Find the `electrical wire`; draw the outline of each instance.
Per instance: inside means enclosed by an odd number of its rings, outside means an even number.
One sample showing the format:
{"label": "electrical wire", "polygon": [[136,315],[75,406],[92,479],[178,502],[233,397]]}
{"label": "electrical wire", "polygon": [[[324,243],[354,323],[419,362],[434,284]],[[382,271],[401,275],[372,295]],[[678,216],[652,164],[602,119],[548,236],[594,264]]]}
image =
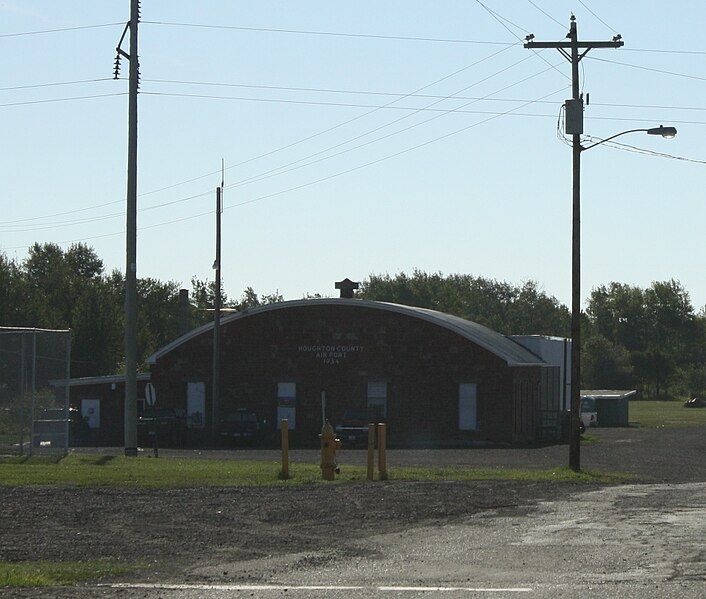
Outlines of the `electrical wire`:
{"label": "electrical wire", "polygon": [[101,98],[121,96],[129,95],[127,92],[120,92],[116,93],[100,94],[91,95],[60,98],[37,100],[16,102],[0,104],[0,108],[7,107],[11,107],[27,105],[31,105],[49,103],[63,102]]}
{"label": "electrical wire", "polygon": [[589,142],[594,142],[596,143],[605,142],[601,145],[605,145],[617,149],[657,157],[700,164],[706,164],[706,160],[695,159],[647,149],[638,147],[620,142],[612,141],[604,141],[603,139],[588,135],[585,139]]}
{"label": "electrical wire", "polygon": [[[229,170],[285,150],[330,132],[368,116],[422,91],[449,79],[508,50],[518,44],[514,43],[507,46],[448,74],[411,92],[393,100],[382,106],[378,107],[315,133],[285,145],[227,167],[225,170]],[[124,200],[115,200],[115,201],[65,212],[4,222],[0,224],[13,224],[19,222],[27,222],[31,220],[42,220],[56,216],[75,213],[86,210],[90,210],[123,201]],[[194,177],[139,195],[142,196],[167,190],[221,173],[220,169]]]}
{"label": "electrical wire", "polygon": [[706,81],[706,77],[702,77],[694,75],[687,74],[648,67],[640,65],[607,59],[590,56],[584,57],[592,60],[624,66],[642,70],[664,74],[701,81]]}
{"label": "electrical wire", "polygon": [[613,33],[615,34],[619,33],[609,25],[597,14],[582,0],[578,0],[581,5],[594,17]]}
{"label": "electrical wire", "polygon": [[121,25],[124,26],[126,22],[123,21],[119,22],[69,27],[35,31],[31,31],[15,33],[10,33],[0,34],[0,38],[9,38],[25,36],[37,35],[73,31],[108,27]]}
{"label": "electrical wire", "polygon": [[[113,218],[124,217],[125,213],[123,211],[115,213],[82,219],[74,219],[66,221],[59,221],[51,223],[40,223],[39,225],[24,229],[5,229],[0,232],[5,233],[29,232],[34,231],[45,230],[96,222]],[[174,205],[195,199],[207,196],[213,194],[212,189],[198,194],[145,207],[139,209],[138,212],[142,213],[148,211]]]}
{"label": "electrical wire", "polygon": [[20,90],[27,89],[50,87],[61,86],[90,83],[108,81],[114,80],[113,76],[104,78],[99,78],[79,80],[74,81],[56,82],[33,84],[18,85],[9,87],[1,87],[0,91]]}
{"label": "electrical wire", "polygon": [[[511,44],[476,61],[475,61],[409,93],[393,100],[382,106],[378,107],[328,128],[285,145],[227,167],[225,171],[277,153],[335,130],[388,107],[408,97],[449,79],[508,50],[518,44]],[[208,173],[194,177],[139,195],[142,196],[167,190],[221,173],[221,171],[213,171]],[[28,218],[13,221],[6,221],[5,224],[13,224],[19,222],[27,222],[31,220],[43,220],[51,216],[44,216]],[[90,206],[62,213],[56,213],[52,216],[60,216],[68,213],[75,214],[80,211],[93,209],[100,206]],[[119,202],[123,200],[117,200],[101,205],[103,206]],[[306,160],[312,156],[307,156],[302,160]],[[287,168],[288,164],[280,168]],[[379,127],[373,131],[378,131]]]}
{"label": "electrical wire", "polygon": [[[358,139],[384,127],[380,127],[372,131],[322,151],[313,154],[307,157],[294,162],[265,172],[255,176],[232,184],[230,187],[238,187],[242,185],[258,182],[269,178],[283,174],[318,163],[384,140],[430,122],[445,115],[458,111],[476,102],[475,100],[453,109],[446,110],[441,113],[424,120],[401,129],[346,149],[328,156],[301,164],[302,161],[309,159]],[[517,85],[546,72],[551,69],[547,69],[538,72],[488,95],[487,97],[506,89]],[[485,111],[467,111],[479,114],[504,114],[502,113],[492,113]],[[401,117],[394,122],[403,120]]]}
{"label": "electrical wire", "polygon": [[[227,210],[265,200],[298,190],[348,174],[399,156],[466,131],[498,118],[508,115],[526,106],[549,97],[565,90],[566,86],[504,112],[487,118],[462,128],[394,153],[322,178],[276,192],[267,194],[225,207],[223,210]],[[214,213],[210,210],[185,217],[139,227],[138,231],[145,230],[191,220]],[[58,244],[74,243],[125,234],[123,230],[118,232],[83,238],[56,242]],[[26,245],[4,248],[6,250],[24,249]]]}
{"label": "electrical wire", "polygon": [[223,30],[228,30],[308,35],[374,39],[389,40],[412,41],[470,44],[497,45],[508,45],[508,42],[489,41],[452,38],[442,38],[373,34],[338,32],[315,30],[305,30],[274,28],[234,26],[214,24],[206,24],[164,21],[141,21],[142,24],[182,27],[201,28]]}
{"label": "electrical wire", "polygon": [[[407,115],[350,139],[300,159],[237,182],[227,186],[232,188],[259,181],[318,163],[375,143],[429,122],[452,112],[458,111],[479,100],[473,100],[458,108],[441,110],[440,113],[430,118],[402,129],[325,157],[304,164],[300,163],[352,142],[407,118],[412,115]],[[28,229],[9,229],[2,232],[23,232],[50,229],[68,225],[82,224],[122,216],[123,212],[77,220],[43,223]],[[151,209],[169,206],[203,196],[212,193],[208,191],[192,196],[144,208],[140,212]],[[490,96],[520,84],[551,69],[546,69],[522,79],[486,96]],[[527,57],[467,87],[472,87],[532,57]],[[205,96],[190,94],[175,94],[181,96],[204,98],[235,99],[231,97]],[[497,114],[484,111],[467,111],[479,114]],[[14,227],[21,226],[10,221],[4,225]],[[453,96],[447,96],[435,102],[431,106]],[[424,109],[412,109],[414,114]],[[150,92],[142,92],[147,95],[154,95]]]}
{"label": "electrical wire", "polygon": [[[457,38],[443,38],[369,34],[365,33],[352,33],[328,31],[317,31],[256,27],[246,27],[215,24],[205,24],[182,22],[158,21],[141,21],[141,24],[212,29],[260,32],[265,32],[343,37],[358,38],[366,38],[388,40],[415,41],[465,44],[502,45],[514,45],[509,42],[484,40],[476,40]],[[667,49],[637,48],[623,48],[622,52],[645,52],[687,54],[706,54],[706,51],[675,50]],[[513,25],[519,30],[524,31],[524,28],[518,26],[499,14],[494,12],[500,18]],[[551,18],[558,24],[561,22]]]}
{"label": "electrical wire", "polygon": [[[249,84],[222,82],[161,79],[140,79],[144,83],[172,84],[181,85],[227,87],[254,89],[262,89],[282,91],[305,92],[358,95],[391,96],[432,99],[449,98],[445,95],[423,94],[407,94],[399,92],[394,92],[374,90],[359,90],[328,88],[298,87],[258,84]],[[681,110],[706,111],[706,107],[641,104],[607,103],[591,102],[591,106],[639,108]],[[464,100],[476,100],[520,103],[529,100],[518,98],[501,98],[497,97],[487,98],[458,95],[454,95],[453,99]],[[541,101],[535,103],[556,104],[556,101]],[[248,100],[252,99],[258,102],[259,98],[244,98]]]}
{"label": "electrical wire", "polygon": [[[520,27],[494,11],[487,6],[480,0],[474,0],[512,35],[521,43],[524,41],[521,36],[519,36],[506,25],[505,22],[509,23],[518,29],[527,32],[525,28]],[[538,52],[533,49],[531,51],[544,62],[549,65],[551,63]],[[552,67],[565,78],[571,81],[571,78],[560,70],[557,66]]]}
{"label": "electrical wire", "polygon": [[563,29],[565,29],[566,25],[562,23],[553,17],[539,6],[532,0],[527,0],[533,7],[543,14],[549,19],[558,25]]}

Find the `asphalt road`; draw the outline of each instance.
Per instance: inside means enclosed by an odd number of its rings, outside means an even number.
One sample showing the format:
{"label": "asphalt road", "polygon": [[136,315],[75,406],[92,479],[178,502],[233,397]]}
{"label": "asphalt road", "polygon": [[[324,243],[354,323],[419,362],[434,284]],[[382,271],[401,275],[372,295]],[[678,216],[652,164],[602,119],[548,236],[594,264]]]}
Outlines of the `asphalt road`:
{"label": "asphalt road", "polygon": [[[631,429],[598,429],[591,432],[599,441],[583,447],[583,468],[634,473],[637,484],[613,486],[485,481],[457,483],[385,483],[283,488],[132,490],[53,488],[4,490],[3,510],[14,509],[6,522],[15,534],[4,534],[3,550],[11,559],[55,559],[54,553],[70,558],[115,556],[140,563],[147,547],[160,548],[163,562],[174,566],[126,576],[119,582],[59,589],[0,591],[0,597],[124,597],[128,598],[317,597],[610,597],[706,598],[706,428],[677,430]],[[391,450],[387,459],[391,467],[407,465],[549,468],[567,463],[567,446],[519,449]],[[248,450],[227,451],[165,450],[161,455],[207,459],[279,459],[276,451]],[[341,464],[364,464],[364,451],[342,451]],[[292,451],[294,461],[317,461],[317,451]],[[120,453],[118,449],[84,449],[80,452]]]}
{"label": "asphalt road", "polygon": [[[334,549],[299,553],[248,561],[216,563],[189,571],[189,577],[199,582],[153,583],[148,580],[121,587],[92,587],[74,591],[86,596],[163,598],[286,597],[519,597],[578,597],[703,598],[706,594],[706,483],[607,486],[540,503],[531,514],[482,511],[460,522],[421,527],[360,539],[360,557],[338,558]],[[223,582],[225,572],[233,582]]]}

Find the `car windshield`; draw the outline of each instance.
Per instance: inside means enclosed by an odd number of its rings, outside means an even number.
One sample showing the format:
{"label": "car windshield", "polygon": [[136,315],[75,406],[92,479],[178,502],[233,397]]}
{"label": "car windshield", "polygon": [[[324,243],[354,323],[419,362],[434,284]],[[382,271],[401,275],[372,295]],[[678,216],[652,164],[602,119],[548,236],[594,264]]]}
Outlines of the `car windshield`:
{"label": "car windshield", "polygon": [[365,410],[347,410],[344,412],[343,419],[345,421],[362,421],[366,422],[370,420],[370,414]]}
{"label": "car windshield", "polygon": [[144,418],[171,418],[175,416],[174,411],[168,408],[146,408],[144,412]]}
{"label": "car windshield", "polygon": [[251,412],[234,412],[227,414],[223,421],[229,423],[252,422],[257,422],[257,417],[255,413]]}
{"label": "car windshield", "polygon": [[581,412],[596,412],[596,402],[594,398],[581,398]]}

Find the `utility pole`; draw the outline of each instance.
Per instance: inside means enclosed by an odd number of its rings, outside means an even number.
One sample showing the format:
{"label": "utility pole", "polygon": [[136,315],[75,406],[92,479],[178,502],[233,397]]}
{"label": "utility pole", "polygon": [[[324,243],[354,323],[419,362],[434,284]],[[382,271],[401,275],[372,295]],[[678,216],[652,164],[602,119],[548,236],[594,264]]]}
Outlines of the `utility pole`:
{"label": "utility pole", "polygon": [[220,390],[220,324],[221,302],[221,230],[222,196],[223,186],[216,187],[216,208],[215,212],[216,220],[216,255],[214,263],[215,277],[214,318],[213,347],[212,402],[212,445],[216,445],[218,440],[217,436],[218,432],[219,416]]}
{"label": "utility pole", "polygon": [[581,135],[583,131],[583,99],[579,89],[579,62],[591,49],[602,48],[618,48],[624,45],[620,35],[616,35],[612,41],[578,41],[575,15],[571,15],[570,28],[567,37],[569,41],[553,42],[535,42],[532,34],[528,35],[524,47],[532,49],[543,48],[556,48],[572,65],[572,99],[565,102],[566,132],[572,135],[573,175],[572,218],[572,253],[571,346],[571,416],[569,455],[569,466],[574,471],[580,471],[580,317],[581,313],[580,264],[580,197]]}
{"label": "utility pole", "polygon": [[[125,367],[126,371],[124,417],[124,451],[126,456],[137,456],[137,278],[137,140],[139,69],[138,46],[138,28],[140,16],[140,0],[130,0],[130,19],[118,44],[114,78],[118,78],[121,56],[129,60],[128,155],[127,183],[126,236],[126,253],[125,332],[124,336],[125,346]],[[128,28],[130,33],[130,43],[129,54],[122,50],[121,45]]]}

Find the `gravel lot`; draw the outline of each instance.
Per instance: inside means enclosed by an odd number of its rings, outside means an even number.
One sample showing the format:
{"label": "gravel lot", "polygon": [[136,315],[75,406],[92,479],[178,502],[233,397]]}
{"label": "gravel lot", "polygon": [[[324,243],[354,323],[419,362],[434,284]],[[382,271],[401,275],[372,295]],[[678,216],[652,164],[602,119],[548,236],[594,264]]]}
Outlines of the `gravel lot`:
{"label": "gravel lot", "polygon": [[[642,481],[659,482],[706,481],[706,426],[680,429],[618,428],[591,428],[588,433],[599,441],[582,445],[582,468],[611,472],[630,472]],[[568,464],[568,445],[553,445],[544,447],[518,448],[487,448],[431,450],[388,450],[388,464],[392,469],[396,466],[455,466],[547,469]],[[180,450],[160,449],[160,456],[199,459],[230,459],[278,461],[281,455],[275,450],[236,449],[232,450]],[[365,465],[366,451],[358,449],[349,449],[339,452],[339,462],[344,469],[347,464]],[[290,450],[290,459],[294,462],[318,463],[319,455],[317,450]],[[122,448],[79,448],[78,453],[102,453],[108,455],[122,455]]]}
{"label": "gravel lot", "polygon": [[[128,489],[53,487],[0,488],[0,561],[110,559],[142,564],[144,568],[121,579],[126,581],[217,582],[268,582],[296,572],[338,572],[344,564],[358,564],[364,571],[378,560],[403,556],[424,539],[438,538],[438,542],[455,556],[472,537],[445,537],[442,532],[491,527],[512,552],[512,535],[518,525],[532,530],[542,518],[541,531],[567,528],[566,522],[581,522],[583,510],[615,510],[615,526],[633,524],[625,513],[631,514],[637,531],[643,525],[647,508],[659,515],[681,510],[688,515],[696,496],[702,501],[705,487],[696,481],[706,481],[706,428],[678,430],[608,429],[592,431],[600,441],[583,447],[584,467],[633,473],[646,490],[653,481],[666,482],[665,490],[643,497],[642,492],[629,491],[606,499],[599,494],[608,487],[593,484],[503,481],[367,483],[257,488]],[[390,450],[389,465],[455,465],[546,468],[567,463],[567,446],[539,448],[414,451]],[[80,586],[69,589],[12,591],[4,595],[16,597],[173,596],[166,592],[134,591]],[[278,459],[277,451],[164,451],[161,455],[241,459]],[[692,581],[703,580],[704,553],[690,552]],[[342,452],[341,464],[364,462],[364,451]],[[640,537],[634,559],[650,559],[650,545]],[[316,452],[294,451],[293,460],[316,460]],[[689,490],[689,498],[676,500],[668,494],[682,488]],[[665,536],[659,551],[669,556],[671,538]],[[586,529],[597,536],[596,544],[609,533]],[[548,505],[555,505],[552,519],[545,514]],[[678,537],[679,548],[689,546],[685,538]],[[596,493],[598,508],[586,499]],[[196,591],[175,597],[200,596]],[[649,535],[661,535],[659,527]],[[393,566],[402,573],[404,564]],[[624,535],[640,536],[632,530]],[[117,453],[106,448],[100,453]]]}

